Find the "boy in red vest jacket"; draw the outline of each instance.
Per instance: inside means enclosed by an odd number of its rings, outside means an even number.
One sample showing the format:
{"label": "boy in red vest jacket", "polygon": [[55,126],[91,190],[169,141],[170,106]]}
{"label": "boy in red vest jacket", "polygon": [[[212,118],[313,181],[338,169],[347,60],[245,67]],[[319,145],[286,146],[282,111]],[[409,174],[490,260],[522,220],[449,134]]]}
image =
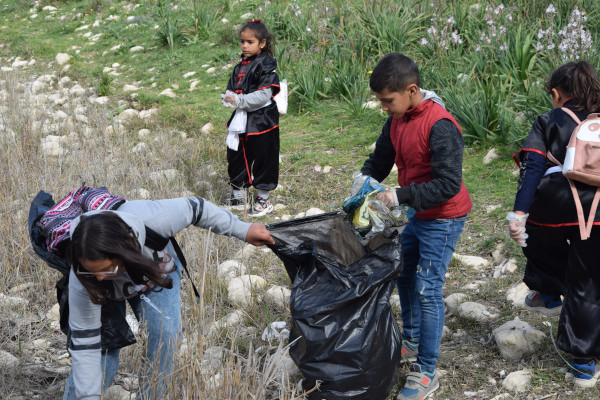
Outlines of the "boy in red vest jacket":
{"label": "boy in red vest jacket", "polygon": [[455,119],[446,111],[440,98],[433,92],[421,90],[418,66],[409,58],[399,53],[391,53],[383,57],[374,69],[370,79],[370,86],[384,110],[389,116],[376,143],[375,149],[355,176],[353,190],[359,190],[367,176],[378,181],[385,179],[395,163],[398,169],[398,188],[381,192],[376,198],[391,207],[406,203],[417,211],[401,234],[404,263],[404,269],[397,282],[400,297],[403,328],[402,359],[412,362],[406,383],[397,396],[398,400],[422,399],[440,387],[436,368],[444,323],[444,308],[442,290],[446,271],[468,213],[471,209],[471,199],[462,181],[463,142],[461,130]]}

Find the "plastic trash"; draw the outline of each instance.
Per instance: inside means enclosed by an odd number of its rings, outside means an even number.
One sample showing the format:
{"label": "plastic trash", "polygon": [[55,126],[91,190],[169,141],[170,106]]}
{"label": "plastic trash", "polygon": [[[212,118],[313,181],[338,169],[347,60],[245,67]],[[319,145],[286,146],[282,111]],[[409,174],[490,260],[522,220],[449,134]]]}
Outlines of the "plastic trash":
{"label": "plastic trash", "polygon": [[343,212],[333,212],[272,224],[267,226],[276,242],[271,248],[283,262],[292,283],[290,305],[292,324],[289,339],[290,355],[304,376],[302,387],[307,392],[319,382],[319,388],[307,394],[307,399],[348,400],[386,399],[397,380],[401,355],[401,334],[391,309],[389,299],[402,268],[402,253],[399,235],[387,238],[382,233],[372,238],[365,247],[347,224]]}

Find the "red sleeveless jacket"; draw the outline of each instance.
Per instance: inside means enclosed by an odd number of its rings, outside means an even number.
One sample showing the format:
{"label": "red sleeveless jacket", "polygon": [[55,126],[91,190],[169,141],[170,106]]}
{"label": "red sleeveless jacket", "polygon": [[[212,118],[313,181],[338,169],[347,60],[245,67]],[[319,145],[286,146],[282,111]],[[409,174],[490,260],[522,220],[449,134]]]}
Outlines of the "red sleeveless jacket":
{"label": "red sleeveless jacket", "polygon": [[[402,187],[408,186],[412,183],[418,183],[427,182],[433,179],[431,172],[431,156],[429,140],[430,131],[434,124],[442,119],[449,119],[462,132],[456,120],[440,105],[430,100],[425,100],[415,107],[407,111],[402,118],[393,118],[390,133],[391,140],[396,153],[395,163],[398,168],[398,184]],[[443,203],[424,211],[416,213],[416,217],[425,220],[453,218],[464,216],[471,210],[472,204],[469,194],[463,182],[461,182],[461,187],[458,194]]]}

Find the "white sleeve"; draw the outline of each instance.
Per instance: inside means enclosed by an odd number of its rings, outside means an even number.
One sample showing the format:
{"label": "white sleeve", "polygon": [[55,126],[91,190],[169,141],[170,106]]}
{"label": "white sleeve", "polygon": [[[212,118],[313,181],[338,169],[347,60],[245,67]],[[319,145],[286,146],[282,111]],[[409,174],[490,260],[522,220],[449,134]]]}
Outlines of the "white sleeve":
{"label": "white sleeve", "polygon": [[88,293],[72,270],[69,277],[69,290],[68,294],[69,310],[69,324],[71,337],[68,346],[72,361],[72,370],[76,396],[79,399],[87,399],[100,400],[102,388],[101,345],[101,305],[93,304]]}

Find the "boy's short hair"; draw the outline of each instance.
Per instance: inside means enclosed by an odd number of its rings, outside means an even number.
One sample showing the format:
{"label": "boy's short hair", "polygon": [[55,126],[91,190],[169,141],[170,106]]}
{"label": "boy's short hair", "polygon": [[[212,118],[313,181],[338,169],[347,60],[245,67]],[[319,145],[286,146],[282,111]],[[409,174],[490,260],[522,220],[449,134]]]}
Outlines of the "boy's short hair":
{"label": "boy's short hair", "polygon": [[373,92],[382,92],[387,89],[390,92],[397,92],[407,88],[411,84],[415,84],[420,88],[420,76],[418,68],[414,61],[400,53],[389,53],[382,58],[373,70],[370,79],[370,87]]}

